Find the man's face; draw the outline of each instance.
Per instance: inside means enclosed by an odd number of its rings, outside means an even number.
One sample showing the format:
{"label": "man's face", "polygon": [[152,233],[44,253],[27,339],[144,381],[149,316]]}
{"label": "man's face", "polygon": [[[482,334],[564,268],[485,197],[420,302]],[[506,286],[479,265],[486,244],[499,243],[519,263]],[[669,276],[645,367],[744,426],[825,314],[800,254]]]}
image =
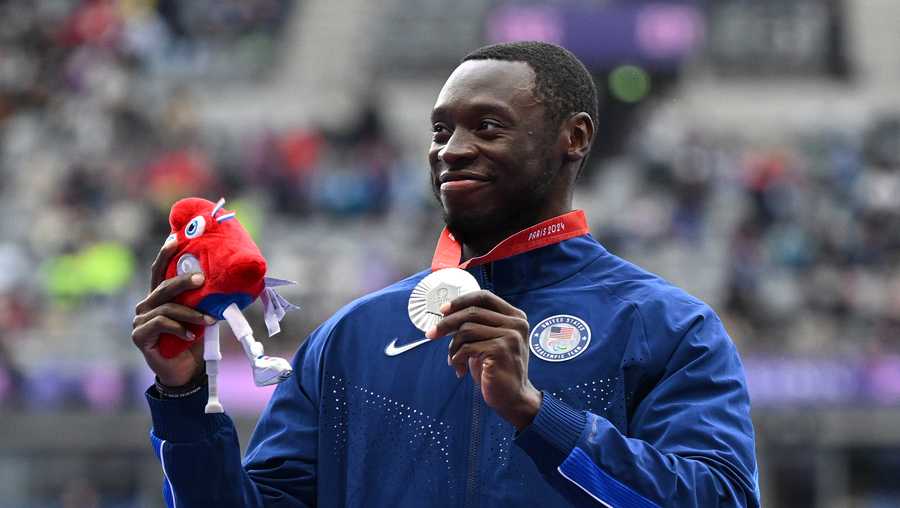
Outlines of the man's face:
{"label": "man's face", "polygon": [[540,212],[561,162],[554,149],[558,131],[547,132],[543,106],[534,95],[534,72],[527,63],[490,60],[465,61],[455,69],[440,92],[432,112],[433,139],[429,151],[433,189],[443,208],[445,221],[461,242],[481,233],[529,225]]}

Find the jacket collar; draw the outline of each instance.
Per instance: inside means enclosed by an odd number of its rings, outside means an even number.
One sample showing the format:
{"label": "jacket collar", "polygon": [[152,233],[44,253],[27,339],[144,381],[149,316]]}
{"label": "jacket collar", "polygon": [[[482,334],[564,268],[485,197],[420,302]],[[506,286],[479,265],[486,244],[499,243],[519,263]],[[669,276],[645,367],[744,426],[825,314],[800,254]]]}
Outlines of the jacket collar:
{"label": "jacket collar", "polygon": [[[500,295],[512,295],[552,285],[571,277],[606,253],[605,249],[589,233],[506,258],[501,259],[470,269],[483,283],[487,282],[487,288]],[[480,277],[476,272],[482,270]]]}
{"label": "jacket collar", "polygon": [[439,239],[432,262],[432,270],[453,267],[467,269],[474,274],[482,285],[498,293],[512,294],[552,284],[568,277],[582,269],[605,251],[589,234],[589,228],[583,211],[576,210],[541,222],[512,235],[501,242],[485,255],[462,262],[462,246],[445,227]]}

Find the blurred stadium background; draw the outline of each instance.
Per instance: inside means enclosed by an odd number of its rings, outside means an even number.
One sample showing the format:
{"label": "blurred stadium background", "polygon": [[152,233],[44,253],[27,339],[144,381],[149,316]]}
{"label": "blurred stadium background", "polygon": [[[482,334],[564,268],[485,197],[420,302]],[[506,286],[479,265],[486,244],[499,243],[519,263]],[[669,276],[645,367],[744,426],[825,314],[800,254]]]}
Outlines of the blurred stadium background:
{"label": "blurred stadium background", "polygon": [[[167,208],[179,196],[227,197],[271,261],[271,274],[301,282],[285,295],[302,306],[266,348],[288,355],[314,326],[348,300],[420,269],[429,258],[441,223],[425,179],[430,108],[443,81],[463,53],[488,42],[543,38],[576,51],[594,73],[603,98],[597,146],[576,202],[587,211],[594,233],[610,250],[654,270],[711,303],[721,314],[744,357],[753,400],[765,506],[883,507],[900,505],[900,235],[900,4],[897,0],[558,0],[544,3],[510,0],[117,0],[0,0],[0,424],[0,507],[161,507],[160,472],[147,440],[149,421],[142,395],[151,377],[129,338],[134,305],[147,290],[147,267],[167,233]],[[270,391],[254,389],[235,342],[226,341],[225,402],[246,435]]]}

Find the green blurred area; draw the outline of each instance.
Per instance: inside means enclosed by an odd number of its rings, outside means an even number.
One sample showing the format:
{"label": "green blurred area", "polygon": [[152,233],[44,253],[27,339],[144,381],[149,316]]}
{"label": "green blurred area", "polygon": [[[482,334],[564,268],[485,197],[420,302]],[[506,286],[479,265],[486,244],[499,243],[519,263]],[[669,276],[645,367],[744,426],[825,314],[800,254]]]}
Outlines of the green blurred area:
{"label": "green blurred area", "polygon": [[89,246],[75,253],[63,255],[49,259],[40,269],[45,278],[48,293],[55,299],[70,300],[92,295],[113,295],[124,289],[132,279],[136,266],[136,259],[130,249],[120,243],[112,242],[101,242]]}

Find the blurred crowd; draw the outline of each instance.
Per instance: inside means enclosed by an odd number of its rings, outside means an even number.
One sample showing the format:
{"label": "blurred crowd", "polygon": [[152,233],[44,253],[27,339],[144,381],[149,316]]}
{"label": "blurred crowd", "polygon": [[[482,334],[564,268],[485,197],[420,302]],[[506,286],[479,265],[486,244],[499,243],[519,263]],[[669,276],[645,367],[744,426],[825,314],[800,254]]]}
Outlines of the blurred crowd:
{"label": "blurred crowd", "polygon": [[[392,195],[404,192],[406,206],[421,207],[425,196],[408,176],[412,168],[393,148],[373,107],[361,111],[356,122],[337,132],[312,127],[252,131],[202,128],[192,107],[191,89],[220,81],[252,83],[275,57],[277,37],[292,1],[278,0],[176,2],[172,0],[57,0],[45,2],[0,2],[0,146],[0,330],[0,405],[47,408],[91,406],[112,407],[133,402],[146,377],[129,341],[133,307],[147,292],[147,267],[168,233],[167,210],[178,197],[200,196],[213,200],[223,197],[265,249],[273,274],[304,281],[297,296],[305,306],[295,329],[306,331],[342,298],[384,285],[401,271],[387,255],[389,237],[373,239],[367,253],[358,245],[347,245],[331,222],[367,216],[385,223]],[[329,278],[349,278],[336,296],[310,285],[327,288]],[[299,222],[311,236],[285,238],[285,232]],[[293,350],[297,342],[294,337],[272,347]],[[361,230],[355,237],[366,238],[366,227],[358,221],[346,221]],[[415,235],[413,221],[404,221],[404,232]]]}
{"label": "blurred crowd", "polygon": [[[351,299],[421,269],[427,262],[440,224],[426,180],[424,152],[400,153],[374,102],[362,108],[355,122],[338,131],[312,127],[254,131],[200,126],[191,91],[223,80],[252,83],[276,58],[280,25],[293,3],[286,0],[174,1],[55,0],[0,3],[0,198],[0,406],[117,408],[138,402],[147,372],[129,341],[134,304],[147,292],[147,267],[168,232],[167,213],[172,201],[184,196],[225,197],[268,256],[272,274],[301,283],[284,294],[303,308],[289,317],[284,333],[268,342],[275,352],[289,352],[320,321]],[[825,130],[815,127],[770,139],[684,126],[674,129],[650,125],[620,157],[594,160],[576,201],[587,211],[595,234],[610,250],[654,269],[712,303],[722,315],[744,354],[861,355],[900,350],[900,270],[900,118],[884,116],[863,129]]]}
{"label": "blurred crowd", "polygon": [[[620,188],[628,204],[617,215],[604,208],[598,233],[613,250],[657,265],[680,284],[698,292],[722,313],[733,336],[745,353],[797,354],[826,357],[900,351],[900,227],[900,116],[885,116],[871,119],[865,128],[823,129],[811,126],[808,130],[772,136],[730,133],[696,127],[654,136],[652,128],[628,154],[625,172],[633,182]],[[673,270],[659,259],[674,249],[686,253]],[[598,187],[616,182],[608,177]]]}

